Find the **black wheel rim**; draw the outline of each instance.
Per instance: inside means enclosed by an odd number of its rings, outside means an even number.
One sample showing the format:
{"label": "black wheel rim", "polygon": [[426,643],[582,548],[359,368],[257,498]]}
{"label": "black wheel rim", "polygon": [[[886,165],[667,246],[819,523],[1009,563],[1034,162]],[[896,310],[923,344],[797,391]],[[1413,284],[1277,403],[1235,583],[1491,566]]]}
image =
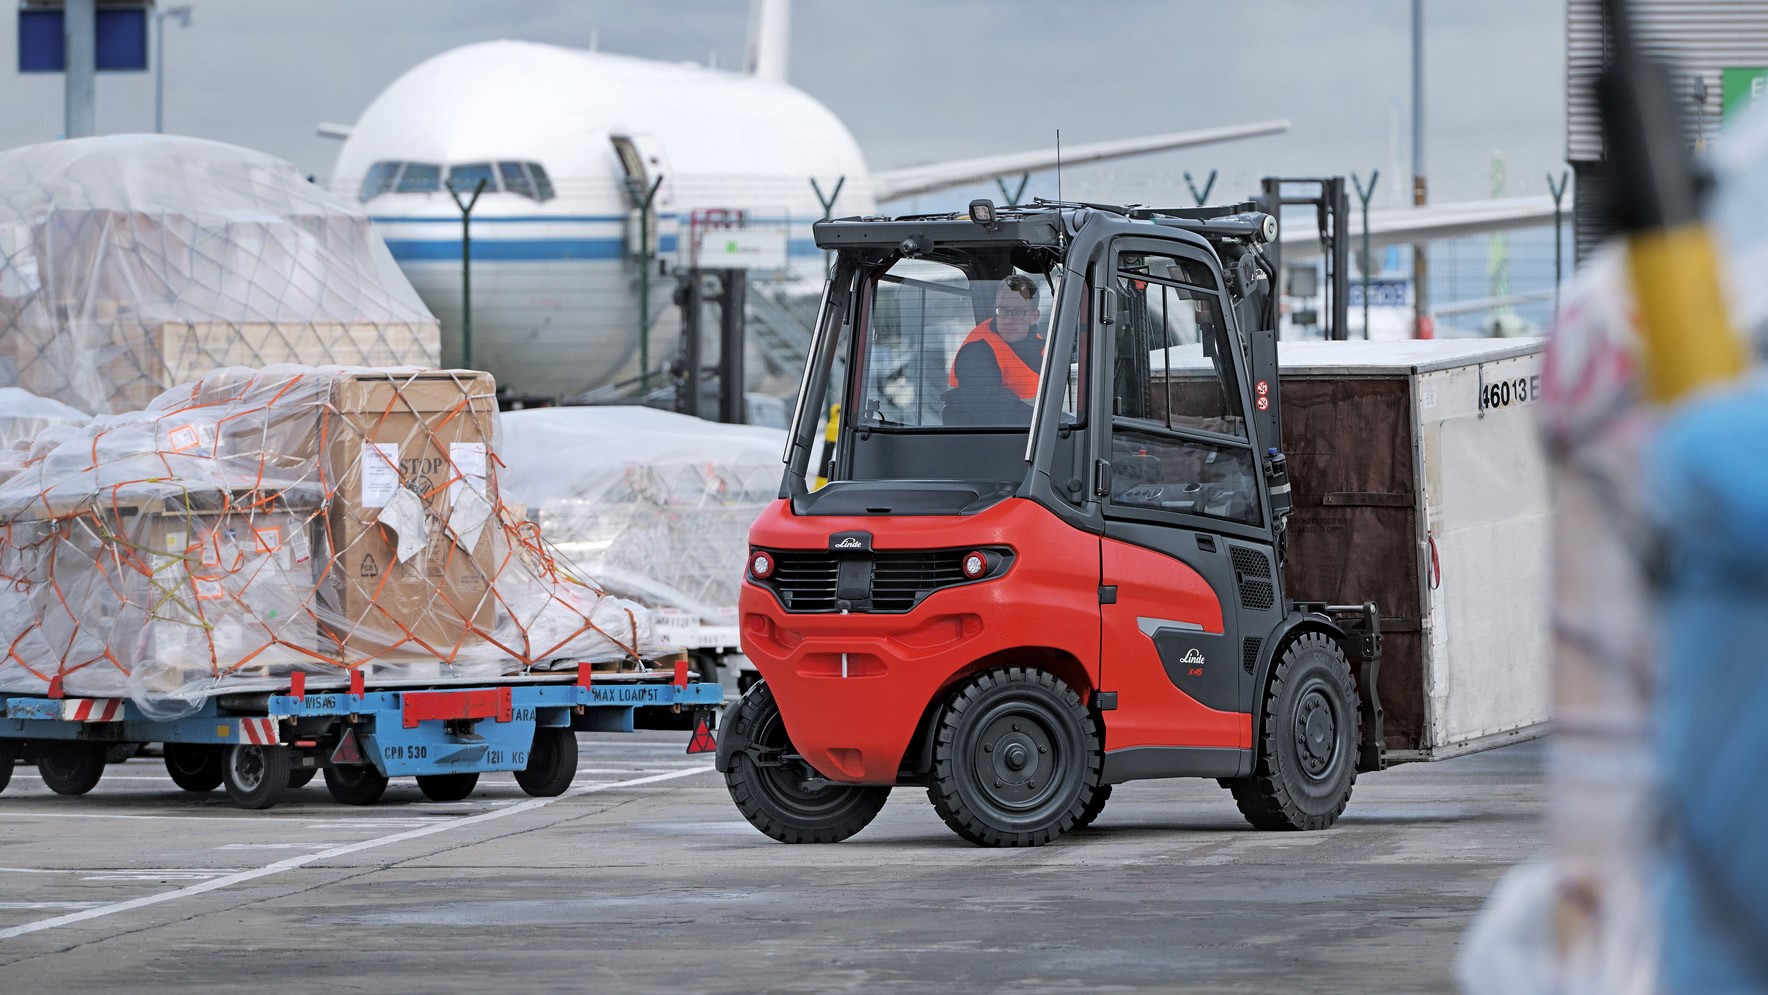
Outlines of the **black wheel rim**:
{"label": "black wheel rim", "polygon": [[1002,826],[1033,825],[1047,818],[1054,807],[1065,805],[1078,775],[1078,766],[1074,761],[1081,751],[1076,735],[1053,709],[1038,701],[1014,698],[989,704],[960,730],[956,754],[960,761],[960,775],[969,783],[977,805],[994,822]]}
{"label": "black wheel rim", "polygon": [[779,758],[771,762],[755,764],[759,789],[773,805],[798,817],[812,819],[838,812],[849,800],[850,792],[840,785],[809,786],[810,779],[817,776],[813,768],[794,753],[777,707],[762,720],[753,742],[760,751]]}
{"label": "black wheel rim", "polygon": [[232,765],[232,773],[235,786],[245,792],[255,791],[264,779],[266,761],[259,747],[243,746],[233,749]]}
{"label": "black wheel rim", "polygon": [[1298,696],[1293,718],[1292,733],[1298,761],[1305,775],[1312,780],[1324,780],[1331,774],[1338,752],[1338,719],[1332,702],[1321,684],[1314,682],[1303,688]]}

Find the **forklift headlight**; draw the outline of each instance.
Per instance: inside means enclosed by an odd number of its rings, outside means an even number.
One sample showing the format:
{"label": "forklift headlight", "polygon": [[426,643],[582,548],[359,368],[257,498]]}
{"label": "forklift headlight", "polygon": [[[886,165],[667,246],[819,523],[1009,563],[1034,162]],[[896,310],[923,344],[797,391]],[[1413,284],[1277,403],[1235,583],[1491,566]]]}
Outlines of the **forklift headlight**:
{"label": "forklift headlight", "polygon": [[985,198],[971,201],[969,205],[969,214],[972,220],[992,232],[997,226],[996,206],[989,200]]}
{"label": "forklift headlight", "polygon": [[986,553],[979,551],[972,551],[964,556],[962,563],[962,571],[967,579],[973,580],[983,577],[989,570],[989,559]]}
{"label": "forklift headlight", "polygon": [[770,577],[774,569],[774,562],[769,554],[759,551],[753,554],[750,563],[751,575],[758,580],[764,580]]}

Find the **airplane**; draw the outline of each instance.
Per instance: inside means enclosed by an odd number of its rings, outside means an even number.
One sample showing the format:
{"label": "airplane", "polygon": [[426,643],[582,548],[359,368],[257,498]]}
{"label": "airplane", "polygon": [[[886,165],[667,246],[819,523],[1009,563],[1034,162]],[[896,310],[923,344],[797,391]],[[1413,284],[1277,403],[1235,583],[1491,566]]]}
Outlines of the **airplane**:
{"label": "airplane", "polygon": [[[871,170],[847,127],[824,105],[785,81],[790,0],[752,0],[745,72],[734,72],[530,42],[490,41],[452,49],[412,68],[376,96],[353,125],[321,124],[319,134],[343,140],[329,184],[334,193],[362,201],[407,276],[443,325],[443,362],[490,370],[513,398],[568,398],[639,373],[641,352],[653,372],[672,354],[680,334],[672,271],[690,245],[690,235],[735,216],[783,241],[786,269],[810,294],[821,279],[823,258],[811,238],[810,225],[823,217],[874,213],[879,202],[1056,166],[1059,152],[1050,148],[885,170]],[[1267,121],[1064,146],[1059,161],[1068,165],[1283,133],[1289,122]],[[483,181],[470,221],[472,332],[470,356],[462,332],[462,212],[449,188],[466,202]],[[649,216],[636,206],[655,191]],[[641,349],[640,323],[649,324],[647,348]]]}

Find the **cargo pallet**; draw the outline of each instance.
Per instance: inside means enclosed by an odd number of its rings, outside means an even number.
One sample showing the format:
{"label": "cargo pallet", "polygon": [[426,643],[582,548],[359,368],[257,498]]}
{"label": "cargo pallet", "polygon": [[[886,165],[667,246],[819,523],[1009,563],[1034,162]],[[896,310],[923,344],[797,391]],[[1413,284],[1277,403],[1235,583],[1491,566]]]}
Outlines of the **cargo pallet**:
{"label": "cargo pallet", "polygon": [[232,692],[204,698],[194,713],[170,720],[154,719],[128,699],[0,694],[0,792],[8,785],[17,758],[31,759],[47,786],[61,795],[82,795],[96,787],[115,748],[150,743],[163,744],[168,774],[186,791],[209,791],[220,786],[241,809],[267,809],[320,772],[336,801],[364,806],[380,799],[391,776],[414,776],[426,797],[443,802],[466,798],[483,772],[510,771],[528,795],[554,797],[569,789],[579,764],[575,731],[631,732],[634,708],[659,706],[702,714],[688,752],[711,751],[710,712],[723,700],[720,685],[690,682],[685,662],[671,672],[595,674],[590,669],[451,685],[420,681],[388,681],[367,689],[360,673],[326,687],[297,673],[286,690]]}

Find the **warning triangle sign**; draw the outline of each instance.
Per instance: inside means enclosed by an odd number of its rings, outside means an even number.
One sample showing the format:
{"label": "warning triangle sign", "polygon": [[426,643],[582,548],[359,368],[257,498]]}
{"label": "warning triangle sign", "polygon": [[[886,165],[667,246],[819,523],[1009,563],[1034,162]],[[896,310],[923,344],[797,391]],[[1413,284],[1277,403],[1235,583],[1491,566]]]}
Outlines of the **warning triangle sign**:
{"label": "warning triangle sign", "polygon": [[698,754],[716,751],[716,743],[705,718],[701,717],[697,722],[693,735],[686,750],[687,754]]}
{"label": "warning triangle sign", "polygon": [[334,764],[346,765],[361,764],[365,762],[353,730],[347,727],[333,753],[331,759]]}

